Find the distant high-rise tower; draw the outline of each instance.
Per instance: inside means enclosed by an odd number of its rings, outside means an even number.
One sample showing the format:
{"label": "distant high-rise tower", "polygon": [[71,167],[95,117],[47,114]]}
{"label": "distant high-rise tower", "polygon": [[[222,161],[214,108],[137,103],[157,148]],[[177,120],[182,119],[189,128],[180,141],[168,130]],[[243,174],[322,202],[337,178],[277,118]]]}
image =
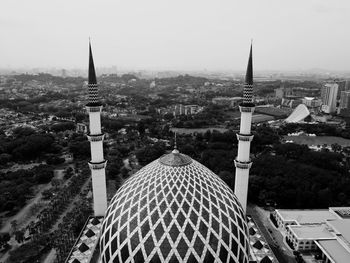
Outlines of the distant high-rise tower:
{"label": "distant high-rise tower", "polygon": [[349,91],[350,89],[350,80],[346,80],[345,83],[344,91],[345,89],[345,91]]}
{"label": "distant high-rise tower", "polygon": [[103,149],[103,145],[104,135],[101,130],[101,117],[102,105],[98,97],[98,87],[97,83],[95,70],[91,48],[91,44],[89,42],[89,61],[88,84],[88,89],[89,101],[86,107],[89,114],[89,118],[90,130],[87,136],[90,142],[91,152],[91,161],[89,162],[89,166],[91,170],[92,178],[93,198],[94,208],[94,212],[95,216],[104,216],[107,206],[106,182],[105,175],[106,161],[104,158]]}
{"label": "distant high-rise tower", "polygon": [[338,90],[338,84],[334,83],[327,83],[322,87],[321,92],[322,105],[321,109],[326,113],[334,113],[336,110],[336,106]]}
{"label": "distant high-rise tower", "polygon": [[245,83],[243,93],[243,103],[239,107],[241,114],[240,131],[237,135],[238,143],[238,154],[235,160],[236,173],[235,176],[235,185],[234,192],[241,204],[244,210],[246,211],[248,189],[249,173],[252,163],[250,159],[250,144],[253,138],[251,131],[252,114],[253,114],[255,107],[253,100],[253,75],[252,52],[252,45],[251,45],[246,75],[245,79]]}
{"label": "distant high-rise tower", "polygon": [[348,91],[342,91],[340,97],[340,106],[339,104],[340,109],[350,109],[350,90],[346,90]]}

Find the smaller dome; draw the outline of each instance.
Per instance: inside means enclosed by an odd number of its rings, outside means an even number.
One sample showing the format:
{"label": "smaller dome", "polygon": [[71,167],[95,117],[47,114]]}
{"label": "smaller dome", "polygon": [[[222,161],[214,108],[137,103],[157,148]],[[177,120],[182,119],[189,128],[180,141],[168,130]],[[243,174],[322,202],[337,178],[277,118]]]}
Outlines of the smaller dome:
{"label": "smaller dome", "polygon": [[193,161],[192,160],[190,157],[180,153],[179,152],[177,149],[174,149],[171,153],[163,156],[159,159],[160,163],[161,163],[164,165],[175,167],[188,165],[189,164]]}

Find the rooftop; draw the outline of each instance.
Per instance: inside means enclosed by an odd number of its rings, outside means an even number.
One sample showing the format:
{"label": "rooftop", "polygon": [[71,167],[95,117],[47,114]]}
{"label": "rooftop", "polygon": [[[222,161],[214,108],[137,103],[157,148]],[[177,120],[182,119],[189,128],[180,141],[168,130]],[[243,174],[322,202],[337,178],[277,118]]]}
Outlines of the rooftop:
{"label": "rooftop", "polygon": [[335,232],[338,236],[341,235],[349,245],[350,241],[350,219],[337,219],[339,220],[335,220],[327,222],[327,224],[331,226],[334,230]]}
{"label": "rooftop", "polygon": [[338,240],[319,240],[321,241],[316,241],[316,243],[325,254],[333,260],[333,262],[340,263],[349,263],[350,255],[350,251],[348,251],[345,247],[340,244]]}
{"label": "rooftop", "polygon": [[330,207],[330,210],[334,211],[337,214],[342,218],[350,218],[350,207]]}
{"label": "rooftop", "polygon": [[335,239],[335,236],[330,233],[327,229],[325,225],[301,225],[303,226],[297,225],[290,225],[289,227],[294,233],[298,239],[309,239],[313,240],[318,239],[331,239],[329,238]]}
{"label": "rooftop", "polygon": [[250,261],[255,262],[253,261],[260,262],[271,262],[276,263],[278,262],[273,253],[265,238],[262,234],[259,228],[252,217],[248,215],[247,217],[249,232],[250,254]]}
{"label": "rooftop", "polygon": [[93,257],[93,253],[100,235],[101,225],[102,225],[103,217],[89,217],[81,233],[76,242],[72,248],[68,257],[67,258],[66,263],[86,263],[90,262],[91,258]]}
{"label": "rooftop", "polygon": [[160,163],[161,163],[168,166],[182,166],[190,164],[192,161],[192,160],[189,156],[179,153],[180,152],[176,149],[175,149],[169,154],[167,154],[163,156],[159,159]]}
{"label": "rooftop", "polygon": [[339,218],[333,213],[328,210],[290,210],[280,209],[275,212],[279,213],[284,221],[294,221],[297,223],[301,225],[306,224],[319,224],[326,223],[326,220],[334,220]]}

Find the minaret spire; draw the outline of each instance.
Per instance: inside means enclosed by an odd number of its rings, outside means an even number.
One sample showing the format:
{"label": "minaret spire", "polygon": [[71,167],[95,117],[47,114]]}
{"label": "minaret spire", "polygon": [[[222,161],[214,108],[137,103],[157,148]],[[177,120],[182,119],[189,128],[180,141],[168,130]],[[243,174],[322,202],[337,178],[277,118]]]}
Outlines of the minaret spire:
{"label": "minaret spire", "polygon": [[94,64],[92,52],[90,38],[89,40],[89,63],[88,76],[88,80],[89,84],[97,84],[95,69]]}
{"label": "minaret spire", "polygon": [[177,133],[175,130],[174,139],[174,149],[177,149]]}
{"label": "minaret spire", "polygon": [[235,180],[235,187],[234,191],[244,210],[246,211],[248,189],[249,173],[252,163],[250,159],[250,144],[254,136],[251,133],[251,127],[252,115],[254,111],[255,107],[253,100],[253,73],[252,50],[252,43],[251,43],[247,69],[246,74],[244,87],[243,92],[243,103],[239,106],[241,114],[240,131],[237,135],[238,143],[238,154],[235,160],[236,173]]}
{"label": "minaret spire", "polygon": [[87,136],[90,142],[91,156],[91,161],[89,162],[89,166],[91,170],[92,178],[93,197],[94,207],[94,212],[95,216],[103,216],[107,208],[106,182],[105,175],[106,161],[103,154],[103,145],[104,135],[101,130],[101,117],[102,105],[98,98],[98,87],[97,83],[95,70],[92,53],[90,39],[89,41],[89,58],[88,81],[88,88],[89,100],[86,106],[87,110],[89,114],[89,133]]}
{"label": "minaret spire", "polygon": [[244,99],[244,103],[247,104],[252,103],[253,89],[253,72],[252,53],[252,44],[251,42],[250,51],[248,62],[245,79],[245,84],[243,94]]}
{"label": "minaret spire", "polygon": [[89,60],[88,79],[88,84],[89,100],[88,105],[93,106],[99,106],[102,104],[99,102],[98,95],[98,87],[97,82],[95,69],[92,52],[90,38],[89,40]]}

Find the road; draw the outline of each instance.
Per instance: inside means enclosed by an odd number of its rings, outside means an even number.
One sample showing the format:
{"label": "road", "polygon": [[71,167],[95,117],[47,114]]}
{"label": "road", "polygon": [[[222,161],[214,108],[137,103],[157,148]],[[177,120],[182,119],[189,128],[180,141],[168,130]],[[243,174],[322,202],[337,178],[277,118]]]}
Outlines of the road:
{"label": "road", "polygon": [[[51,229],[50,232],[57,230],[60,223],[62,223],[64,217],[67,213],[73,209],[74,205],[75,202],[79,200],[80,196],[78,193],[74,198],[74,199],[70,201],[70,205],[67,208],[61,215],[55,224]],[[43,263],[54,263],[54,262],[56,258],[56,251],[55,249],[51,249],[49,253],[45,259],[44,259]],[[80,192],[83,192],[88,186],[90,181],[90,177],[88,177],[82,186],[80,190]]]}
{"label": "road", "polygon": [[[17,214],[7,219],[6,222],[0,230],[0,232],[10,232],[11,228],[11,221],[16,220],[17,220],[18,226],[19,229],[24,227],[28,225],[30,221],[35,220],[37,215],[40,211],[36,212],[38,213],[30,217],[28,216],[30,209],[33,204],[37,203],[41,200],[42,196],[42,192],[52,187],[51,183],[47,183],[49,184],[42,185],[40,186],[40,190],[36,193],[35,197],[27,201],[27,205],[22,208]],[[53,179],[62,179],[64,170],[60,169],[61,170],[55,170]]]}
{"label": "road", "polygon": [[[47,183],[49,184],[42,185],[39,191],[37,192],[35,197],[29,200],[28,199],[28,204],[21,209],[17,214],[7,219],[6,223],[3,226],[0,230],[0,232],[10,232],[11,228],[11,221],[15,220],[19,223],[18,226],[19,229],[24,227],[28,225],[30,221],[34,221],[39,213],[41,209],[35,214],[29,216],[30,209],[32,205],[40,201],[42,197],[41,193],[46,190],[52,187],[51,183]],[[53,178],[58,179],[62,179],[64,174],[64,169],[57,169],[59,170],[55,170]],[[9,243],[12,247],[11,251],[12,250],[20,246],[16,240],[15,241],[14,236],[12,236],[10,241],[9,242]],[[9,256],[9,251],[6,252],[6,253],[0,256],[0,262],[6,262],[6,261]],[[88,181],[87,179],[87,181],[84,185],[84,187],[87,185]],[[68,206],[67,211],[69,211],[69,207]],[[76,200],[75,198],[72,202]],[[59,218],[63,218],[63,216]],[[44,208],[45,204],[43,207]]]}
{"label": "road", "polygon": [[296,263],[293,255],[290,249],[286,247],[286,245],[283,241],[283,237],[279,231],[273,226],[269,219],[269,211],[266,211],[259,207],[255,206],[248,206],[247,214],[251,215],[263,234],[276,257],[279,263]]}
{"label": "road", "polygon": [[32,205],[40,201],[42,196],[41,193],[51,187],[51,186],[50,182],[49,184],[43,185],[37,193],[35,197],[29,200],[28,199],[28,204],[21,209],[17,214],[7,219],[6,222],[0,230],[0,232],[10,232],[11,228],[11,221],[16,220],[18,223],[18,228],[21,228],[27,225],[30,221],[35,219],[36,215],[29,217],[28,218],[28,214]]}

